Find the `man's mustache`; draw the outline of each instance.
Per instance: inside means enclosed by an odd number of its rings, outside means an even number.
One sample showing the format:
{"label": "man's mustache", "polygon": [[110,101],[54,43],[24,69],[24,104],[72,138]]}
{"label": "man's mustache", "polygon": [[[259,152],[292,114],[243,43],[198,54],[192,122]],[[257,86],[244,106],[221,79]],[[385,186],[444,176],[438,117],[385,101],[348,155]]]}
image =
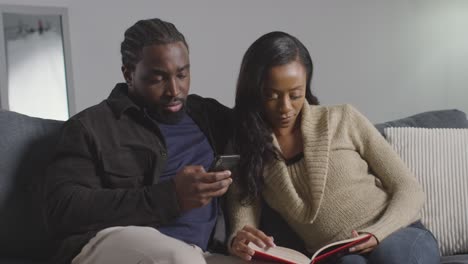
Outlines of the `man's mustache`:
{"label": "man's mustache", "polygon": [[162,105],[167,105],[171,104],[180,103],[184,104],[186,100],[185,98],[177,97],[162,97],[160,103]]}

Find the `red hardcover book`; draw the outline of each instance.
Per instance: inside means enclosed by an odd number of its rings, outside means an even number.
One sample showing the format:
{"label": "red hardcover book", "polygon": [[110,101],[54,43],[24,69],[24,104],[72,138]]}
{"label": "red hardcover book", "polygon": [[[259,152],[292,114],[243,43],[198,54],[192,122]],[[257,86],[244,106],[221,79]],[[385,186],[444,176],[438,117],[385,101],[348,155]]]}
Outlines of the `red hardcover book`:
{"label": "red hardcover book", "polygon": [[355,245],[362,243],[368,240],[372,237],[372,234],[365,234],[357,237],[334,242],[326,245],[315,252],[311,258],[310,258],[299,252],[288,248],[277,246],[278,247],[264,249],[260,248],[250,241],[249,246],[250,247],[255,250],[254,258],[256,259],[270,261],[285,264],[319,264],[326,260],[337,259],[342,256],[349,253],[349,249]]}

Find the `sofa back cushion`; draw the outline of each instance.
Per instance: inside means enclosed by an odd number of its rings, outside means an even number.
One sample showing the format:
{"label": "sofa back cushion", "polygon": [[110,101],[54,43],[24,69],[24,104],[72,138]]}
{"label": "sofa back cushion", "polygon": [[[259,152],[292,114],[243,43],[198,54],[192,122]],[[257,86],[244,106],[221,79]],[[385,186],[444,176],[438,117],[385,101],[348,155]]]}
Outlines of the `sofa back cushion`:
{"label": "sofa back cushion", "polygon": [[439,129],[417,128],[385,128],[386,138],[414,174],[421,184],[426,194],[426,203],[422,211],[422,221],[433,233],[439,242],[439,246],[443,255],[448,255],[468,253],[468,167],[468,129]]}
{"label": "sofa back cushion", "polygon": [[25,256],[32,258],[41,259],[47,258],[53,250],[53,244],[47,232],[42,206],[44,202],[43,193],[43,186],[45,169],[52,156],[56,142],[58,138],[62,122],[30,117],[13,112],[0,110],[0,222],[0,256],[4,257]]}
{"label": "sofa back cushion", "polygon": [[468,128],[468,122],[467,117],[465,113],[459,110],[455,109],[451,109],[449,110],[440,110],[424,112],[419,114],[414,115],[404,118],[383,123],[377,124],[375,126],[381,134],[384,134],[384,129],[388,127],[413,127],[436,128]]}

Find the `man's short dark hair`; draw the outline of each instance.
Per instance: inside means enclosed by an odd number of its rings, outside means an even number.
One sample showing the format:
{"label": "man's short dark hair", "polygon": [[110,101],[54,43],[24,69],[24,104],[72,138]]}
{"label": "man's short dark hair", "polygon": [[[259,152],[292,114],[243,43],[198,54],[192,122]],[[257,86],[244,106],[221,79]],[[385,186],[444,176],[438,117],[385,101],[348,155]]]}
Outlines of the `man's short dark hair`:
{"label": "man's short dark hair", "polygon": [[142,49],[147,46],[155,44],[167,44],[182,41],[188,50],[188,46],[182,33],[181,34],[173,24],[156,18],[153,19],[141,20],[136,23],[125,31],[124,40],[121,44],[121,52],[123,65],[128,68],[133,69],[140,59]]}

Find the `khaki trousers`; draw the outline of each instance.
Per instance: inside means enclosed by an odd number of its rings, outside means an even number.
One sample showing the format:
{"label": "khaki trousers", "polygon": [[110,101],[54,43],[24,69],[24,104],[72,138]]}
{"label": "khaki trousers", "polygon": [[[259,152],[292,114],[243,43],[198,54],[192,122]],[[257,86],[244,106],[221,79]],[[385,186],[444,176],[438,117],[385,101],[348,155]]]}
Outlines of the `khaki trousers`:
{"label": "khaki trousers", "polygon": [[216,264],[262,263],[260,262],[246,262],[235,257],[203,252],[199,247],[188,244],[184,242],[165,235],[153,228],[149,227],[128,226],[126,227],[113,227],[102,230],[84,246],[81,252],[72,260],[72,264]]}

